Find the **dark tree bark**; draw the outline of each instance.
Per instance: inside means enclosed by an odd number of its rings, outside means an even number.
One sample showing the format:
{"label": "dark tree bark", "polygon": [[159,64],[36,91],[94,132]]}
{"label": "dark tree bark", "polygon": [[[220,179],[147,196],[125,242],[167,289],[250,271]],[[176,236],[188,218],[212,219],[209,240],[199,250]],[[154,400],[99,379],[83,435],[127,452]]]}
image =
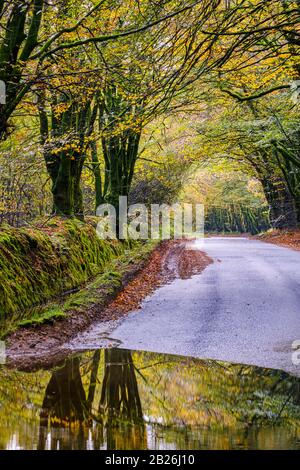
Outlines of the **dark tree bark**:
{"label": "dark tree bark", "polygon": [[120,444],[117,441],[118,434],[121,433],[122,437],[123,449],[146,448],[145,430],[144,426],[142,409],[132,357],[130,352],[117,349],[109,349],[105,351],[105,371],[99,408],[99,414],[106,418],[107,436],[107,449],[113,449],[120,448]]}
{"label": "dark tree bark", "polygon": [[270,208],[270,221],[273,228],[295,228],[298,224],[295,202],[288,189],[285,183],[282,179],[278,178],[274,181],[269,177],[260,178],[264,191],[267,200]]}
{"label": "dark tree bark", "polygon": [[[44,151],[44,157],[47,169],[52,182],[53,206],[53,214],[68,217],[76,217],[80,219],[84,219],[83,200],[81,185],[81,177],[86,156],[87,146],[85,140],[92,133],[97,115],[98,107],[93,105],[92,100],[87,103],[81,103],[76,101],[72,95],[66,93],[62,96],[52,96],[51,105],[50,110],[47,109],[45,91],[42,91],[39,98],[39,102],[38,106],[40,119],[40,129],[41,141]],[[68,105],[68,109],[59,115],[55,114],[55,107],[60,100],[66,101]]]}
{"label": "dark tree bark", "polygon": [[94,140],[91,145],[91,152],[92,168],[94,176],[95,198],[95,214],[97,209],[104,201],[103,198],[102,187],[101,166],[98,157],[97,144]]}
{"label": "dark tree bark", "polygon": [[40,429],[38,449],[45,449],[46,443],[48,425],[50,421],[51,427],[69,427],[73,423],[77,422],[82,424],[86,417],[88,412],[88,406],[84,389],[82,383],[80,372],[80,358],[69,358],[64,366],[53,373],[45,392],[45,394],[40,415]]}
{"label": "dark tree bark", "polygon": [[[44,6],[44,0],[35,0],[32,2],[26,2],[23,0],[16,0],[11,9],[5,25],[5,34],[0,44],[0,78],[6,85],[6,104],[0,104],[0,140],[5,138],[9,131],[9,126],[8,121],[12,114],[31,86],[31,82],[25,83],[22,80],[22,73],[31,54],[38,44],[38,37]],[[3,8],[5,1],[0,2],[0,13]]]}

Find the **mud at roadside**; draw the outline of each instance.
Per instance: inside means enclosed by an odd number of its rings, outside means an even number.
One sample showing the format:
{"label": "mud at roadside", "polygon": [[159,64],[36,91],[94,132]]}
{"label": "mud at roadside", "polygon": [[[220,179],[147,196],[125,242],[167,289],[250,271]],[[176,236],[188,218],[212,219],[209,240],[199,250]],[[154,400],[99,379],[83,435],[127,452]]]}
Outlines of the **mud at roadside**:
{"label": "mud at roadside", "polygon": [[26,370],[36,369],[40,367],[51,367],[66,357],[71,352],[64,346],[79,334],[92,327],[93,323],[103,323],[119,321],[130,312],[140,308],[141,302],[157,288],[171,282],[177,278],[188,279],[192,276],[201,273],[213,260],[201,251],[192,249],[189,241],[173,240],[162,242],[152,253],[147,261],[133,266],[122,281],[122,290],[113,298],[107,298],[105,303],[92,305],[83,314],[76,311],[69,313],[67,318],[48,325],[19,329],[12,334],[7,341],[7,355],[8,365]]}

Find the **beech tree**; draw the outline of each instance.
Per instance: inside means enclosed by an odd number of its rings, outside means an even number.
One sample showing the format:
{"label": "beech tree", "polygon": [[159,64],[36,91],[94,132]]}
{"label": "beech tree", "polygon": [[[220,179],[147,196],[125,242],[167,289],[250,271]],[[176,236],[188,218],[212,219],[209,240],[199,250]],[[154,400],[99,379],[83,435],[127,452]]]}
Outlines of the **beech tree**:
{"label": "beech tree", "polygon": [[237,162],[237,167],[260,181],[270,209],[270,216],[271,224],[277,228],[293,227],[298,226],[299,220],[298,200],[299,172],[296,165],[287,171],[285,164],[280,158],[280,154],[275,152],[274,141],[279,145],[283,141],[296,152],[296,140],[292,130],[297,122],[296,110],[291,114],[291,103],[287,96],[283,103],[281,97],[274,97],[250,104],[243,103],[237,104],[233,98],[220,94],[215,90],[216,101],[211,100],[207,111],[209,115],[214,106],[218,107],[218,112],[213,114],[212,120],[196,125],[196,129],[201,137],[200,141],[203,145],[203,154],[200,159],[211,161],[221,161],[221,165],[226,166],[226,162]]}
{"label": "beech tree", "polygon": [[[101,1],[101,23],[98,16],[86,18],[85,27],[89,30],[90,38],[86,40],[73,41],[70,48],[66,42],[61,45],[59,38],[56,42],[57,46],[53,48],[46,67],[40,69],[39,80],[36,84],[34,91],[38,97],[38,105],[43,151],[48,171],[52,181],[53,205],[53,213],[67,216],[83,216],[82,197],[80,183],[83,166],[86,160],[89,146],[93,149],[94,168],[97,172],[97,163],[95,151],[96,145],[94,134],[94,126],[97,116],[101,128],[104,121],[104,104],[114,115],[114,120],[109,123],[106,136],[101,136],[106,160],[106,176],[105,185],[112,197],[107,199],[115,201],[121,193],[127,192],[132,178],[137,152],[137,130],[126,129],[127,136],[121,138],[124,152],[124,139],[128,139],[125,158],[122,165],[123,175],[119,175],[120,166],[111,151],[116,145],[116,125],[117,105],[112,93],[109,99],[109,93],[113,86],[107,79],[107,71],[116,61],[110,57],[104,59],[103,52],[108,46],[99,47],[94,45],[100,42],[113,42],[112,48],[118,51],[116,55],[121,56],[124,36],[130,36],[158,27],[166,24],[193,7],[200,2],[186,6],[184,1],[174,2],[166,1],[163,7],[147,2],[144,14],[136,10],[132,12],[116,1],[116,9],[112,10],[110,6],[105,6]],[[99,36],[101,29],[114,31],[116,23],[124,24],[123,16],[127,23],[133,25],[126,34],[110,34]],[[67,4],[60,14],[63,21],[69,18],[70,12]],[[122,113],[127,112],[122,101]],[[135,114],[139,105],[134,104]],[[131,98],[125,106],[131,106]],[[98,186],[95,193],[100,197]],[[59,60],[54,59],[54,54],[59,56]],[[119,37],[121,43],[115,43]],[[116,184],[122,179],[122,185]],[[143,22],[146,26],[138,27]],[[105,99],[108,95],[109,104]],[[131,38],[128,43],[133,44]]]}
{"label": "beech tree", "polygon": [[[113,36],[101,48],[90,41],[78,44],[75,51],[65,47],[58,63],[53,58],[41,82],[41,87],[46,84],[52,117],[50,127],[44,98],[40,99],[39,107],[42,139],[47,167],[53,183],[54,212],[63,215],[82,215],[82,200],[80,188],[80,177],[89,146],[92,150],[92,162],[95,173],[97,199],[117,205],[119,196],[127,196],[129,192],[138,155],[140,137],[144,126],[168,108],[174,97],[179,95],[201,75],[214,66],[215,58],[209,50],[215,39],[205,38],[200,42],[199,31],[220,6],[220,0],[200,2],[185,6],[185,2],[165,2],[163,7],[171,9],[170,13],[164,12],[164,19],[152,20],[161,15],[162,5],[149,2],[141,9],[129,11],[124,4],[119,10],[102,9],[102,24],[92,20],[87,24],[92,38],[99,38],[99,28],[118,23],[138,23],[142,21],[151,27],[143,28],[143,35],[136,32],[134,42],[130,34],[127,40]],[[102,182],[97,151],[97,138],[100,138],[105,163],[103,188],[99,186]],[[183,16],[188,8],[191,16],[183,22]],[[96,116],[100,127],[95,129]],[[196,66],[202,58],[202,63],[198,70]],[[61,53],[59,44],[55,51]],[[60,84],[55,83],[59,75]],[[86,84],[81,87],[82,80]]]}
{"label": "beech tree", "polygon": [[[1,0],[0,5],[0,79],[6,84],[6,103],[0,104],[0,138],[4,141],[14,130],[22,113],[36,130],[36,115],[39,119],[40,147],[36,145],[35,152],[43,154],[52,187],[53,214],[82,218],[84,211],[81,187],[82,173],[85,166],[92,169],[95,183],[95,206],[105,201],[117,206],[119,197],[129,194],[140,153],[145,128],[162,116],[169,116],[176,120],[181,118],[180,112],[188,116],[192,108],[213,107],[212,117],[207,117],[199,151],[202,158],[222,155],[235,160],[248,172],[260,180],[270,205],[272,222],[278,226],[299,224],[299,123],[297,118],[299,67],[299,1],[197,0],[188,2],[181,0],[146,1],[126,0],[76,2],[72,0]],[[225,107],[238,109],[237,113],[230,111],[223,117]],[[196,128],[202,133],[202,122]]]}
{"label": "beech tree", "polygon": [[[196,99],[193,93],[194,84],[202,77],[226,62],[231,55],[217,49],[217,41],[220,18],[227,19],[227,6],[222,0],[204,1],[194,6],[187,18],[183,13],[150,29],[142,36],[137,36],[135,41],[119,41],[117,45],[111,44],[101,48],[100,55],[106,67],[99,98],[99,125],[102,151],[104,159],[104,177],[102,182],[99,172],[99,159],[96,152],[97,146],[93,146],[93,165],[95,170],[96,192],[98,200],[108,202],[116,206],[120,195],[128,197],[139,152],[139,145],[144,127],[161,115],[182,108]],[[208,23],[214,26],[215,35],[202,34]],[[145,8],[144,14],[152,14],[152,6],[148,12]]]}
{"label": "beech tree", "polygon": [[[131,24],[124,28],[120,25],[97,36],[91,35],[85,25],[87,19],[101,13],[101,9],[110,3],[106,0],[88,2],[89,6],[84,3],[79,5],[69,0],[0,0],[0,80],[6,85],[6,102],[0,104],[0,139],[5,138],[9,129],[9,120],[12,115],[26,94],[31,90],[32,86],[39,78],[40,68],[48,58],[52,58],[63,51],[77,48],[84,45],[102,43],[144,31],[156,24],[176,15],[182,11],[188,11],[197,1],[190,5],[182,6],[179,11],[173,8],[174,3],[169,1],[163,2],[171,7],[167,13],[163,12],[160,17],[153,18],[148,22]],[[56,22],[55,19],[61,10],[69,12],[64,22]],[[119,2],[115,1],[115,6],[119,7]],[[57,23],[57,27],[53,27]]]}

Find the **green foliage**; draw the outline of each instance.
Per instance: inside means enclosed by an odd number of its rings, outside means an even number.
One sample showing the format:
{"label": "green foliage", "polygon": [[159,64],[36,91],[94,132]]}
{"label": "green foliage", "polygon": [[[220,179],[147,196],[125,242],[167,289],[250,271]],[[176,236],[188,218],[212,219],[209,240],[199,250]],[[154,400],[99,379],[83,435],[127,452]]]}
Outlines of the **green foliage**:
{"label": "green foliage", "polygon": [[[4,151],[0,159],[0,167],[4,175],[4,184],[0,186],[0,210],[5,220],[11,220],[15,224],[51,210],[56,214],[82,217],[104,201],[117,203],[119,195],[128,195],[133,181],[133,199],[141,198],[145,192],[151,198],[169,201],[175,199],[182,182],[178,169],[185,175],[185,158],[236,160],[240,169],[257,178],[263,187],[271,210],[271,222],[280,226],[299,223],[299,124],[298,120],[299,38],[299,2],[276,0],[269,2],[259,0],[254,2],[206,0],[188,3],[183,0],[165,0],[161,2],[123,0],[80,2],[69,0],[47,4],[44,0],[35,0],[31,2],[3,0],[0,4],[0,77],[7,85],[6,104],[0,104],[0,134]],[[186,127],[176,149],[166,143],[163,121],[158,126],[159,132],[150,133],[149,141],[157,139],[160,157],[139,147],[152,122],[162,117],[170,118],[178,127]],[[158,162],[157,174],[139,175],[141,161]],[[190,130],[198,132],[201,138],[187,149]],[[82,197],[82,182],[88,197],[89,207]],[[44,157],[44,171],[36,162]],[[4,139],[10,140],[11,148],[5,147]],[[177,158],[176,165],[168,164]],[[20,217],[19,212],[30,215]],[[284,213],[293,213],[285,218]]]}
{"label": "green foliage", "polygon": [[[75,292],[71,292],[66,296],[58,296],[63,292],[55,290],[45,292],[45,298],[41,297],[41,303],[32,307],[20,307],[20,302],[17,302],[13,296],[11,302],[15,309],[14,311],[4,318],[0,318],[0,337],[4,337],[9,333],[19,327],[24,327],[37,326],[46,323],[50,323],[64,319],[71,312],[75,311],[79,314],[84,314],[88,308],[95,306],[105,306],[107,299],[112,297],[121,289],[124,277],[131,272],[133,263],[139,265],[146,260],[158,242],[145,242],[130,241],[113,243],[106,242],[109,255],[104,264],[100,265],[91,264],[91,273],[99,272],[99,274],[93,274],[92,279],[87,280],[83,285],[79,284],[79,278],[75,284],[81,289],[74,288]],[[27,304],[32,305],[33,301],[29,293],[26,298]],[[21,285],[14,288],[22,293],[20,295],[25,295]],[[56,237],[53,234],[51,238]],[[40,275],[40,269],[37,274]]]}

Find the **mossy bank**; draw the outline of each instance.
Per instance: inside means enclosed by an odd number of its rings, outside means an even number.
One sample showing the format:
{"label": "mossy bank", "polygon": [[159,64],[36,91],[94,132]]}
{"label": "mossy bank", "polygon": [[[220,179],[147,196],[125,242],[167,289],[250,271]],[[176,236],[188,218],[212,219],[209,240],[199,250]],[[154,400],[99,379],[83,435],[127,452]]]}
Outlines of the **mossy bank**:
{"label": "mossy bank", "polygon": [[[84,285],[93,279],[96,287],[102,282],[99,276],[114,289],[120,282],[120,273],[112,270],[111,262],[125,256],[130,264],[131,253],[136,251],[139,244],[127,241],[121,242],[116,241],[100,240],[97,236],[94,224],[85,223],[75,220],[66,220],[55,218],[42,228],[24,228],[18,229],[7,226],[0,228],[0,318],[2,335],[7,329],[8,324],[10,328],[20,323],[25,325],[35,319],[37,324],[45,319],[56,318],[63,316],[61,309],[57,305],[44,308],[40,307],[57,298],[64,296]],[[83,293],[79,292],[76,297],[72,296],[67,301],[71,304],[80,303],[93,301],[91,289]]]}

